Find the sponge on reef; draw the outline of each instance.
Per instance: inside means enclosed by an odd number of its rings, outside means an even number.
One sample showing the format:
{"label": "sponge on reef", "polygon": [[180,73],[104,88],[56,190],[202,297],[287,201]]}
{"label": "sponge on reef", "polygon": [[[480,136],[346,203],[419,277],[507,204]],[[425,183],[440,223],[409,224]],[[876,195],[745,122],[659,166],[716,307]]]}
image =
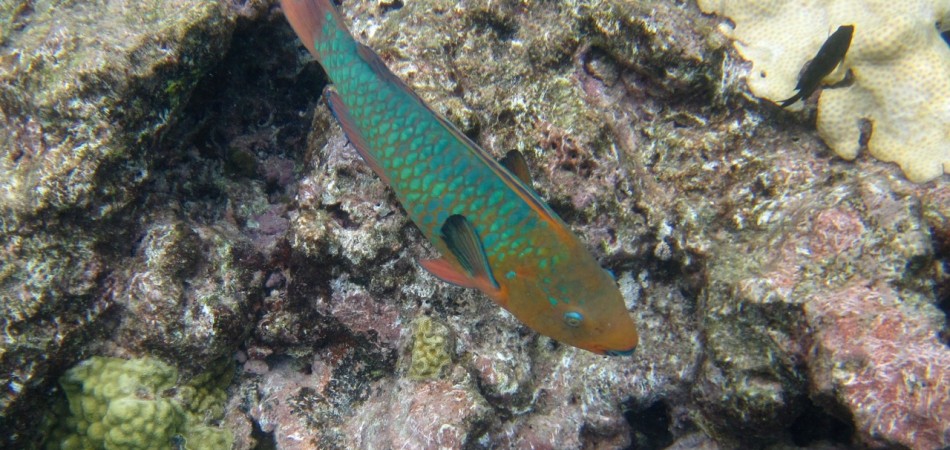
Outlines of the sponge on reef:
{"label": "sponge on reef", "polygon": [[849,70],[854,83],[822,91],[819,99],[817,127],[821,137],[834,152],[845,159],[854,159],[860,150],[862,121],[872,125],[868,149],[876,159],[897,163],[909,179],[916,182],[928,181],[950,172],[950,48],[940,35],[941,30],[950,29],[950,0],[699,0],[700,9],[708,13],[716,13],[731,19],[735,27],[724,26],[723,31],[734,40],[737,51],[754,65],[747,82],[754,95],[776,102],[792,96],[803,65],[815,55],[828,36],[840,25],[854,25],[855,29],[850,49],[840,67],[827,81],[840,81]]}

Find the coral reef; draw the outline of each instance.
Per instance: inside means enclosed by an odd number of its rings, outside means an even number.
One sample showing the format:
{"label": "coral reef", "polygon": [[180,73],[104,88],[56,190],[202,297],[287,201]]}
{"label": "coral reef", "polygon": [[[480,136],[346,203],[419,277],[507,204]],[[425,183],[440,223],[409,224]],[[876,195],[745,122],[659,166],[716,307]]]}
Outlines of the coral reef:
{"label": "coral reef", "polygon": [[[313,448],[344,448],[345,436],[343,429],[353,419],[353,409],[372,395],[377,395],[385,387],[376,382],[393,373],[395,366],[394,355],[354,345],[351,341],[326,345],[314,351],[308,364],[301,358],[270,358],[270,362],[259,359],[250,359],[244,364],[245,376],[238,390],[240,394],[235,400],[271,439],[278,448],[298,449]],[[378,415],[373,421],[379,421]]]}
{"label": "coral reef", "polygon": [[124,341],[127,349],[172,360],[183,352],[192,356],[192,361],[182,361],[182,366],[199,370],[203,363],[230,353],[246,330],[248,296],[244,291],[249,284],[249,277],[236,259],[248,252],[240,247],[249,245],[233,225],[201,226],[180,221],[155,218],[149,224],[137,250],[138,256],[127,262],[124,268],[115,271],[115,275],[129,282],[114,289],[115,295],[125,309],[114,334]]}
{"label": "coral reef", "polygon": [[[129,358],[147,353],[160,356],[188,376],[203,371],[211,361],[229,355],[254,326],[254,306],[281,284],[264,281],[286,279],[274,257],[286,248],[287,207],[298,168],[286,151],[306,136],[304,127],[274,125],[308,104],[299,97],[312,98],[319,94],[319,73],[290,63],[297,53],[290,37],[272,34],[266,20],[271,5],[267,1],[231,2],[179,1],[144,5],[136,2],[11,2],[0,5],[0,174],[0,323],[5,331],[0,350],[0,447],[31,448],[41,436],[34,431],[46,409],[44,401],[61,373],[91,353]],[[249,94],[244,80],[266,72],[277,78]],[[246,59],[244,50],[267,47],[270,57]],[[230,88],[246,94],[242,101],[220,93]],[[227,52],[232,41],[241,51]]]}
{"label": "coral reef", "polygon": [[118,300],[109,293],[112,285],[126,282],[111,275],[135,246],[138,191],[148,181],[153,158],[162,157],[155,144],[183,110],[191,90],[226,49],[234,24],[216,4],[202,1],[160,2],[12,2],[0,6],[0,149],[0,309],[0,324],[4,331],[0,352],[0,442],[20,440],[42,411],[30,402],[54,384],[58,374],[76,362],[93,342],[109,333]]}
{"label": "coral reef", "polygon": [[[803,65],[813,57],[830,32],[840,25],[854,25],[855,31],[850,49],[838,72],[837,81],[849,74],[849,85],[823,91],[819,99],[817,128],[824,142],[839,156],[852,161],[866,141],[867,150],[877,159],[897,163],[910,180],[923,183],[950,172],[950,88],[945,81],[950,75],[950,48],[939,33],[950,28],[950,5],[941,0],[919,0],[902,2],[851,0],[794,2],[790,1],[700,0],[699,5],[706,12],[714,12],[730,18],[735,28],[724,27],[742,56],[753,63],[747,80],[754,95],[776,102],[791,96]],[[870,122],[871,131],[863,131],[862,121]]]}
{"label": "coral reef", "polygon": [[[460,448],[477,439],[491,419],[492,409],[475,390],[471,379],[461,383],[438,380],[418,382],[402,380],[393,388],[376,390],[377,394],[369,398],[355,411],[354,420],[347,424],[345,431],[352,445],[358,448],[378,448],[391,446],[395,448]],[[376,417],[390,417],[391,421],[378,421]]]}
{"label": "coral reef", "polygon": [[182,449],[230,449],[233,439],[230,431],[208,426],[208,422],[222,419],[225,397],[223,388],[230,382],[233,365],[222,364],[223,370],[198,376],[178,391],[178,395],[171,397],[165,394],[177,384],[178,370],[156,359],[123,360],[115,358],[92,357],[66,372],[60,381],[68,400],[69,415],[57,417],[59,425],[48,440],[47,449],[66,449],[100,448],[109,449],[168,449],[176,438],[183,440]]}
{"label": "coral reef", "polygon": [[[342,1],[341,11],[355,33],[431,104],[497,157],[515,148],[524,152],[537,190],[615,276],[643,337],[633,357],[603,358],[540,337],[476,292],[444,284],[419,268],[415,261],[435,256],[386,188],[352,149],[319,97],[327,79],[299,45],[271,0],[203,2],[207,15],[195,17],[191,1],[156,2],[156,11],[179,8],[186,21],[152,28],[146,6],[112,2],[100,10],[85,2],[0,5],[0,108],[3,167],[18,169],[0,189],[2,201],[0,291],[2,310],[0,447],[29,448],[42,438],[41,420],[61,374],[89,355],[163,358],[148,372],[159,376],[174,367],[187,382],[147,382],[145,373],[128,378],[142,395],[128,400],[166,403],[195,440],[226,427],[236,449],[388,448],[767,448],[938,447],[946,444],[946,397],[935,377],[946,377],[950,264],[950,188],[945,177],[921,186],[908,182],[895,167],[864,158],[844,163],[828,153],[816,131],[771,106],[747,99],[741,77],[748,66],[692,1]],[[61,90],[23,91],[30,67],[30,34],[57,42],[84,43],[88,36],[129,36],[97,65],[78,57],[65,66],[42,62]],[[413,379],[413,350],[423,322],[447,339],[435,359],[450,362],[424,379]],[[235,355],[241,367],[232,383],[218,360]],[[109,106],[113,94],[122,107],[69,109],[86,103]],[[78,150],[58,145],[66,135],[77,136]],[[29,182],[34,189],[29,202],[16,194]],[[68,130],[95,128],[98,141]],[[144,17],[123,20],[123,7]],[[53,410],[70,414],[66,400]],[[56,94],[55,107],[39,107]]]}
{"label": "coral reef", "polygon": [[[809,406],[801,393],[847,424],[854,415],[855,439],[865,445],[937,448],[923,440],[928,435],[944,436],[948,430],[941,419],[950,398],[937,389],[921,388],[921,394],[927,396],[928,406],[917,405],[901,388],[905,382],[894,379],[896,367],[914,372],[944,365],[950,349],[935,341],[946,320],[933,304],[933,284],[925,275],[936,269],[926,225],[915,211],[916,197],[892,194],[886,177],[876,176],[856,182],[840,183],[835,190],[817,196],[812,190],[803,190],[794,197],[783,196],[785,204],[762,210],[770,225],[749,242],[714,259],[707,307],[711,310],[707,320],[723,324],[728,333],[741,335],[742,342],[728,341],[722,346],[711,341],[710,349],[720,348],[715,365],[744,375],[724,386],[762,395],[791,420]],[[708,427],[725,431],[751,422],[749,417],[724,415],[706,417]],[[866,386],[887,399],[888,406],[848,391],[850,385]],[[900,404],[894,413],[905,417],[928,416],[936,420],[893,425],[886,412]],[[758,366],[742,367],[735,349],[747,346],[750,355],[757,355]],[[908,357],[903,348],[919,348],[920,359]],[[728,389],[718,388],[714,393],[736,394]],[[700,392],[708,397],[710,387],[704,386]],[[917,440],[907,437],[909,430],[918,435]],[[885,348],[901,348],[901,352],[887,352]],[[748,405],[728,411],[747,411]],[[714,400],[711,406],[720,407],[724,403]],[[914,326],[887,326],[902,323]],[[893,299],[902,297],[901,306]]]}

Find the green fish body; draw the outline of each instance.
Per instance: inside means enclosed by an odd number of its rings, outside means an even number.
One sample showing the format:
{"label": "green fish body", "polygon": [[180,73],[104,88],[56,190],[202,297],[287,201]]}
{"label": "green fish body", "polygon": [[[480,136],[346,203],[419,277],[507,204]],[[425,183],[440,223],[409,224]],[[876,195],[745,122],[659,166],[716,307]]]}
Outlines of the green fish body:
{"label": "green fish body", "polygon": [[477,288],[536,331],[574,346],[601,354],[623,355],[632,353],[639,338],[613,277],[597,263],[580,241],[531,188],[520,153],[509,154],[504,167],[428,106],[387,68],[373,51],[354,40],[329,0],[281,0],[282,9],[296,32],[325,70],[333,84],[324,95],[350,141],[379,176],[390,185],[411,218],[444,258],[420,262],[427,270],[443,280],[465,287]]}

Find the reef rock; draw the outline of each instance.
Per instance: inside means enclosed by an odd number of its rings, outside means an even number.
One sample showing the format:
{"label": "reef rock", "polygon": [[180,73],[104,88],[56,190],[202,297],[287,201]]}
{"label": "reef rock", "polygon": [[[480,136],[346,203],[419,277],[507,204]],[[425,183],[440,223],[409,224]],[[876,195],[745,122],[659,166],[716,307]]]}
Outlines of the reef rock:
{"label": "reef rock", "polygon": [[935,336],[933,324],[923,319],[891,288],[856,279],[853,284],[831,294],[809,299],[805,308],[808,321],[816,330],[816,341],[811,351],[814,357],[809,366],[814,397],[840,402],[853,413],[855,424],[871,447],[905,446],[909,448],[938,449],[950,446],[950,394],[944,384],[950,377],[950,349]]}
{"label": "reef rock", "polygon": [[0,353],[0,442],[19,442],[13,447],[21,447],[43,412],[30,401],[45,394],[62,372],[83,356],[90,342],[109,333],[109,312],[116,312],[117,299],[110,295],[112,286],[127,282],[111,275],[131,251],[138,236],[134,222],[138,189],[148,182],[155,142],[181,112],[193,87],[226,49],[233,25],[217,4],[201,1],[156,2],[4,2],[0,9],[0,248],[0,325],[4,331]]}
{"label": "reef rock", "polygon": [[[716,29],[718,21],[690,2],[600,0],[571,2],[414,0],[401,2],[342,2],[341,10],[353,33],[435,108],[496,157],[516,148],[524,153],[537,190],[615,276],[642,336],[634,356],[614,358],[590,354],[536,334],[477,292],[448,285],[423,271],[415,261],[435,256],[385,186],[353,150],[319,97],[328,80],[299,44],[273,1],[211,3],[161,2],[155,8],[207,12],[172,34],[152,33],[106,56],[126,62],[90,76],[68,71],[93,63],[69,64],[47,74],[64,90],[55,107],[41,107],[50,93],[17,93],[28,73],[29,30],[66,29],[85,21],[47,20],[42,1],[32,10],[0,6],[3,46],[20,57],[0,56],[0,117],[15,143],[1,161],[14,183],[4,188],[0,281],[5,335],[0,361],[5,387],[0,432],[11,448],[38,441],[34,428],[67,368],[95,354],[133,359],[157,355],[184,377],[191,377],[217,357],[236,356],[240,374],[213,396],[215,425],[229,428],[237,448],[523,447],[546,448],[845,448],[852,446],[935,448],[946,444],[946,320],[950,243],[950,188],[944,177],[922,186],[909,183],[895,167],[864,158],[844,163],[830,154],[813,128],[744,96],[746,64]],[[106,34],[139,36],[102,17],[93,23]],[[84,2],[61,3],[62,16],[96,12]],[[70,109],[89,94],[108,107]],[[138,7],[132,26],[155,18]],[[102,99],[115,92],[123,109]],[[72,34],[37,33],[54,40]],[[119,14],[115,1],[101,11]],[[125,86],[151,86],[145,94]],[[48,147],[62,137],[70,146]]]}

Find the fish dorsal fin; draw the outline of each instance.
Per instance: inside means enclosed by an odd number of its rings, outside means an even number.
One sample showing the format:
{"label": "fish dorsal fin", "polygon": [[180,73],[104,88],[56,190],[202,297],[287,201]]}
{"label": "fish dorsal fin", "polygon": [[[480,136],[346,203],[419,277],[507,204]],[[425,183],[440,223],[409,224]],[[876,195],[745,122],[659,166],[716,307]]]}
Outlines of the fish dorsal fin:
{"label": "fish dorsal fin", "polygon": [[493,275],[481,240],[471,222],[461,215],[455,214],[447,218],[441,229],[441,236],[448,249],[458,261],[462,269],[476,282],[472,285],[482,285],[497,289],[499,286]]}
{"label": "fish dorsal fin", "polygon": [[377,161],[372,156],[368,150],[368,146],[364,138],[357,129],[348,107],[344,103],[339,95],[331,85],[324,89],[324,95],[330,110],[341,126],[345,135],[349,141],[366,162],[383,181],[389,184],[389,179],[385,175]]}
{"label": "fish dorsal fin", "polygon": [[503,166],[516,176],[527,186],[532,186],[532,181],[527,164],[522,153],[517,150],[510,150],[504,157],[499,160],[502,166]]}
{"label": "fish dorsal fin", "polygon": [[356,50],[361,57],[371,68],[374,72],[384,80],[390,82],[404,92],[408,94],[428,109],[428,105],[401,79],[390,70],[388,68],[378,54],[369,47],[359,43]]}

